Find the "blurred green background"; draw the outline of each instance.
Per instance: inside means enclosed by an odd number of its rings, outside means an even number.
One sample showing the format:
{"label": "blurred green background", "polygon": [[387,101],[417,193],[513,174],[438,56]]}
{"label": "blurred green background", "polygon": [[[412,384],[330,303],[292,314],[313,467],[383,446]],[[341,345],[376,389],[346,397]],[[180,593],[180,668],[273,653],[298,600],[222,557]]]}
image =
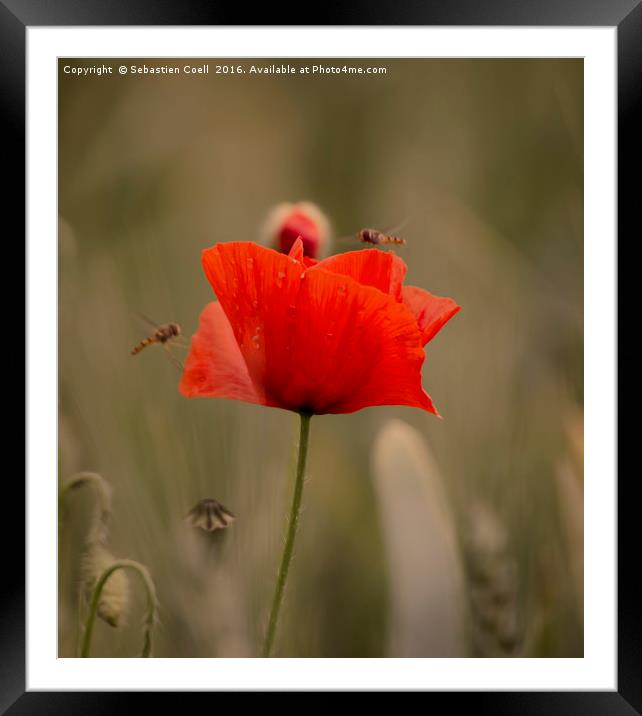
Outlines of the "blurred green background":
{"label": "blurred green background", "polygon": [[[63,65],[91,66],[94,60],[59,60],[59,469],[62,477],[83,469],[101,473],[113,487],[110,545],[114,554],[147,564],[156,583],[162,612],[153,647],[155,656],[245,656],[258,654],[280,553],[290,488],[297,417],[287,412],[223,400],[187,400],[177,393],[179,373],[157,345],[132,358],[129,350],[149,332],[136,314],[141,311],[160,323],[178,321],[189,338],[211,293],[200,264],[200,250],[222,240],[257,240],[264,216],[279,201],[311,200],[326,212],[339,238],[366,226],[385,229],[407,220],[399,253],[409,265],[407,282],[455,299],[463,309],[428,346],[422,381],[445,419],[407,408],[385,407],[314,419],[303,515],[275,651],[280,656],[332,656],[441,655],[428,636],[413,652],[395,645],[399,620],[421,629],[432,624],[434,604],[408,612],[397,592],[392,531],[405,520],[385,519],[396,493],[377,488],[379,431],[396,417],[418,430],[446,496],[446,523],[456,536],[463,638],[453,635],[451,654],[478,656],[582,656],[582,586],[583,214],[583,65],[581,60],[379,60],[347,60],[347,64],[386,66],[386,75],[215,75],[215,64],[266,65],[281,61],[211,60],[209,76],[73,76],[62,72]],[[80,490],[67,497],[59,551],[59,655],[74,656],[83,607],[78,598],[79,566],[94,495]],[[124,626],[96,625],[92,655],[129,656],[139,652],[143,597],[133,577],[129,613]],[[185,512],[206,496],[216,498],[238,516],[235,524],[212,541],[184,522]],[[432,544],[421,546],[415,572],[428,569]],[[335,242],[332,252],[360,248],[349,240]],[[285,60],[296,67],[319,61]],[[427,580],[440,584],[438,569]]]}

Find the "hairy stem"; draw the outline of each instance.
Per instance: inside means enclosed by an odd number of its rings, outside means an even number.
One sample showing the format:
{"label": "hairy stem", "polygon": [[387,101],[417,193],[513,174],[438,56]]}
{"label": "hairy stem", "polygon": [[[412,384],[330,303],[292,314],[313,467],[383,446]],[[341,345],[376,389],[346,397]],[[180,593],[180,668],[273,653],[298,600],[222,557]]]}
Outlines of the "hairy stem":
{"label": "hairy stem", "polygon": [[300,413],[300,432],[298,458],[294,491],[283,552],[271,608],[269,620],[262,653],[263,657],[270,657],[276,632],[278,620],[291,560],[299,519],[309,438],[311,414]]}
{"label": "hairy stem", "polygon": [[95,584],[93,591],[82,643],[81,657],[86,658],[89,654],[93,630],[103,589],[110,576],[118,569],[130,569],[140,575],[146,591],[147,607],[143,628],[143,640],[142,657],[149,657],[151,653],[151,640],[153,627],[156,621],[158,606],[154,584],[148,571],[144,566],[132,560],[118,560],[105,569]]}

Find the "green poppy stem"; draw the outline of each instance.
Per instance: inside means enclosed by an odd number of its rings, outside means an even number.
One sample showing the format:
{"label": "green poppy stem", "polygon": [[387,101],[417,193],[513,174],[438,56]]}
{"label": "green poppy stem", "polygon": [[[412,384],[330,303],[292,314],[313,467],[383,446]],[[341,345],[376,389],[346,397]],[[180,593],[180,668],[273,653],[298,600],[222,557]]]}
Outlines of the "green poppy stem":
{"label": "green poppy stem", "polygon": [[304,481],[304,476],[308,449],[311,414],[300,413],[300,432],[298,457],[294,490],[285,543],[273,598],[267,630],[263,647],[262,656],[270,657],[275,636],[279,615],[292,556],[294,543],[298,525]]}

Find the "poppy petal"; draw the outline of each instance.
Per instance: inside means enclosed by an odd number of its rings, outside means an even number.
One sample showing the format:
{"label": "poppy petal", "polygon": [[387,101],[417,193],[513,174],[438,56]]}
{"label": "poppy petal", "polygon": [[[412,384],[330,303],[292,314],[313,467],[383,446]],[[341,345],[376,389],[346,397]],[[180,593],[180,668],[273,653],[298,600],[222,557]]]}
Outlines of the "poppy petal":
{"label": "poppy petal", "polygon": [[296,299],[305,267],[294,258],[250,242],[227,242],[205,250],[202,255],[203,266],[207,277],[230,323],[253,384],[260,387],[265,396],[266,404],[279,405],[278,394],[273,398],[270,393],[270,387],[274,381],[268,379],[275,370],[278,374],[288,362],[288,356],[281,356],[281,365],[273,365],[274,361],[268,360],[288,349],[287,330],[296,314]]}
{"label": "poppy petal", "polygon": [[303,262],[304,251],[304,247],[303,242],[301,237],[299,236],[293,243],[288,253],[289,257],[299,262]]}
{"label": "poppy petal", "polygon": [[405,262],[392,252],[387,252],[376,249],[365,249],[335,255],[323,260],[317,264],[317,268],[350,277],[362,285],[374,287],[387,294],[394,296],[397,301],[402,301],[402,287],[407,269]]}
{"label": "poppy petal", "polygon": [[191,346],[179,388],[182,394],[188,397],[221,397],[262,404],[264,400],[251,381],[248,370],[227,318],[219,302],[211,302],[202,311],[197,332],[192,339]]}
{"label": "poppy petal", "polygon": [[297,304],[308,319],[297,325],[296,345],[299,351],[293,374],[289,376],[295,393],[314,413],[350,413],[365,407],[379,405],[405,405],[422,408],[437,413],[433,403],[421,386],[421,367],[425,357],[416,323],[406,307],[375,288],[361,285],[347,277],[319,270],[309,270],[305,275]]}
{"label": "poppy petal", "polygon": [[424,345],[434,337],[438,332],[461,308],[455,301],[450,298],[436,296],[423,289],[412,286],[404,286],[403,291],[403,299],[404,303],[414,315],[422,335],[422,344]]}
{"label": "poppy petal", "polygon": [[287,255],[291,258],[301,263],[306,269],[319,263],[317,260],[304,255],[304,244],[300,236],[292,246]]}
{"label": "poppy petal", "polygon": [[234,330],[235,338],[253,382],[265,397],[265,404],[314,413],[348,413],[373,405],[393,404],[420,407],[436,413],[434,405],[421,386],[421,367],[424,357],[420,333],[413,316],[406,306],[378,289],[360,284],[348,276],[319,269],[321,263],[307,271],[293,258],[249,242],[234,242],[215,246],[202,254],[206,274]]}

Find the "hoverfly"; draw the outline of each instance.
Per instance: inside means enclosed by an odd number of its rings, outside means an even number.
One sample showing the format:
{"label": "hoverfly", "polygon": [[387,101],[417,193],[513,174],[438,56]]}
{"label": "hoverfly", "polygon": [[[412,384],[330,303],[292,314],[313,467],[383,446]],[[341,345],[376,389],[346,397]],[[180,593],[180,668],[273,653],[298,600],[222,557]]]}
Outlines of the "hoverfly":
{"label": "hoverfly", "polygon": [[407,241],[396,234],[408,223],[408,218],[401,223],[391,229],[383,231],[372,228],[362,228],[355,234],[342,237],[339,241],[356,240],[362,243],[369,244],[372,246],[379,247],[389,245],[394,245],[401,246],[406,245]]}
{"label": "hoverfly", "polygon": [[207,532],[212,532],[225,529],[235,520],[235,515],[219,502],[211,497],[200,501],[189,511],[185,518],[192,525],[198,527]]}
{"label": "hoverfly", "polygon": [[179,323],[172,322],[165,324],[157,324],[143,314],[139,314],[142,319],[153,328],[153,332],[137,344],[131,351],[131,355],[137,355],[147,347],[153,344],[159,344],[163,346],[171,360],[182,370],[183,366],[169,351],[170,344],[183,345],[178,343],[177,339],[182,333]]}
{"label": "hoverfly", "polygon": [[357,234],[357,239],[363,243],[368,243],[376,246],[385,244],[406,245],[406,240],[405,239],[379,231],[375,229],[367,228],[360,230]]}

